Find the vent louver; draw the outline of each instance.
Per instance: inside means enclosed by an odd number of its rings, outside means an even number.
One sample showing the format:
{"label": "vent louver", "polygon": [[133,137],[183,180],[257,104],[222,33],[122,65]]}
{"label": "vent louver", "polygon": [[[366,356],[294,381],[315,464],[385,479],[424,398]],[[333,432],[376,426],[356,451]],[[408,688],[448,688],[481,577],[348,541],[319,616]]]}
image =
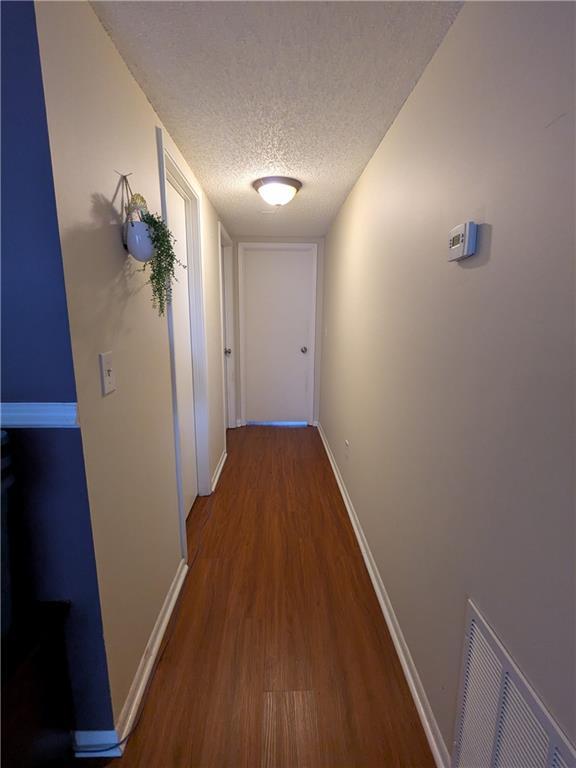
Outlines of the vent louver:
{"label": "vent louver", "polygon": [[495,765],[501,768],[516,765],[526,768],[547,768],[547,760],[549,749],[549,739],[546,732],[535,717],[510,678],[506,674],[500,715],[497,732],[495,759]]}
{"label": "vent louver", "polygon": [[559,751],[556,748],[554,751],[552,763],[552,768],[569,768],[568,764],[563,758]]}
{"label": "vent louver", "polygon": [[464,715],[461,720],[461,726],[459,730],[460,746],[459,766],[489,766],[492,754],[492,743],[497,721],[502,668],[497,658],[484,638],[476,623],[472,621],[468,639],[468,649],[464,674],[464,698],[463,703]]}
{"label": "vent louver", "polygon": [[473,604],[469,603],[457,722],[452,761],[452,768],[576,768],[576,754],[567,740],[496,636]]}

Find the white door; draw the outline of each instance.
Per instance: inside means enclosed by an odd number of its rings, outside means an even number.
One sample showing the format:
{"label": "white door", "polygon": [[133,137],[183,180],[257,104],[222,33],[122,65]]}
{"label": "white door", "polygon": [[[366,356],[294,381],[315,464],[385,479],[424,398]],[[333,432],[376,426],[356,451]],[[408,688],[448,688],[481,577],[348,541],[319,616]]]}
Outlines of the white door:
{"label": "white door", "polygon": [[239,244],[241,348],[243,422],[313,422],[314,364],[316,282],[316,246],[309,244]]}
{"label": "white door", "polygon": [[236,428],[236,396],[235,383],[236,353],[234,339],[234,294],[232,246],[222,246],[222,269],[224,314],[225,364],[226,412],[228,428]]}
{"label": "white door", "polygon": [[[172,304],[171,308],[173,333],[176,401],[175,406],[177,410],[177,446],[179,450],[179,469],[183,510],[187,517],[198,492],[195,428],[190,313],[190,302],[188,282],[192,271],[191,267],[184,270],[177,266],[176,271],[177,281],[173,282]],[[187,231],[187,204],[182,194],[168,181],[166,186],[168,225],[175,238],[175,252],[179,260],[188,267],[192,260],[188,258]]]}

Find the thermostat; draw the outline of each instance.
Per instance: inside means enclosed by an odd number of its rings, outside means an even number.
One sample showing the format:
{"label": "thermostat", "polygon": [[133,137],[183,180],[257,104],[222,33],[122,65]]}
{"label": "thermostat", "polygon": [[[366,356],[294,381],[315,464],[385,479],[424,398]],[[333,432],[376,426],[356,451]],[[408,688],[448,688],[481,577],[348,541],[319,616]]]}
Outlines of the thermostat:
{"label": "thermostat", "polygon": [[450,232],[449,237],[449,261],[459,260],[473,255],[476,251],[477,233],[477,223],[470,221],[453,228]]}

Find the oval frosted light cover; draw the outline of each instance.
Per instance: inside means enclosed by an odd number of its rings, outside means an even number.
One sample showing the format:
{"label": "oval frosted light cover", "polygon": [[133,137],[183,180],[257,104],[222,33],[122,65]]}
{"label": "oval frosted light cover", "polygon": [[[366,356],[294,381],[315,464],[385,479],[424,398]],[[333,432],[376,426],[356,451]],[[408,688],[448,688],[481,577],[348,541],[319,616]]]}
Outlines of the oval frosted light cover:
{"label": "oval frosted light cover", "polygon": [[258,191],[261,196],[269,205],[280,206],[285,205],[293,199],[297,191],[294,187],[278,182],[272,182],[261,186]]}
{"label": "oval frosted light cover", "polygon": [[253,186],[265,202],[273,206],[283,206],[290,202],[302,185],[300,181],[287,177],[275,176],[261,178],[254,182]]}

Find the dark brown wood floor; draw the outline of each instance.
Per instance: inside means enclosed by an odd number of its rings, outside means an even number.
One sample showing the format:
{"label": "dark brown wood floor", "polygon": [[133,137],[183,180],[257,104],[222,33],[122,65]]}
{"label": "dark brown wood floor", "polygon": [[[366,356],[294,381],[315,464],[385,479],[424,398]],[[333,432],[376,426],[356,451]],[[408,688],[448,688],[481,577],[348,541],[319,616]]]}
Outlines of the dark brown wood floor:
{"label": "dark brown wood floor", "polygon": [[169,636],[148,693],[142,717],[122,759],[113,763],[120,768],[353,768],[433,768],[434,763],[318,432],[313,428],[246,427],[228,432],[228,458],[215,495],[196,501],[188,522],[190,559],[199,547],[169,629]]}

